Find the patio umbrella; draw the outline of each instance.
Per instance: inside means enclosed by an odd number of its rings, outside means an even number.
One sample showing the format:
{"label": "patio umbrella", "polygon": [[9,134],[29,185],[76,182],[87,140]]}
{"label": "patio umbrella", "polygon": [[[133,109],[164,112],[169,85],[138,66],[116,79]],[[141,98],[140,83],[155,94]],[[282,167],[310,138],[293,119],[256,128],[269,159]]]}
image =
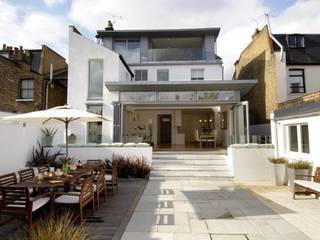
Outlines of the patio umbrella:
{"label": "patio umbrella", "polygon": [[71,108],[71,107],[66,105],[62,106],[52,108],[47,110],[40,111],[36,111],[28,113],[11,116],[1,118],[1,120],[8,121],[26,122],[46,124],[47,123],[64,123],[65,125],[66,146],[65,147],[66,152],[66,156],[68,156],[68,128],[70,123],[77,122],[95,122],[103,120],[111,121],[99,115]]}

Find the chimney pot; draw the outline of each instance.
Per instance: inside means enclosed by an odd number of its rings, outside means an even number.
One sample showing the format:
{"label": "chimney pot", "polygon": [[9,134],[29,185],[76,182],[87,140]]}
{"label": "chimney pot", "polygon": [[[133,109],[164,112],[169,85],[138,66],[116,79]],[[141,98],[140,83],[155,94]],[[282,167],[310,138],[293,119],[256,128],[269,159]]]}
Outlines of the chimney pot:
{"label": "chimney pot", "polygon": [[23,50],[23,46],[19,46],[20,50],[22,51]]}

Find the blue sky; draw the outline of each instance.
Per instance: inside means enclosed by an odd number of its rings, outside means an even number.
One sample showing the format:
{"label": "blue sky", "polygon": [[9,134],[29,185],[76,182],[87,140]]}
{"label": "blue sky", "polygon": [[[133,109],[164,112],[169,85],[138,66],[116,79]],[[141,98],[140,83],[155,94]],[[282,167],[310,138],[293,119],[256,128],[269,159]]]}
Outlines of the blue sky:
{"label": "blue sky", "polygon": [[[223,59],[226,71],[226,78],[230,78],[233,71],[233,64],[250,41],[254,29],[263,27],[266,23],[264,13],[269,12],[273,32],[320,32],[320,0],[200,0],[77,0],[0,0],[0,42],[16,46],[22,45],[26,48],[36,48],[45,43],[67,58],[68,54],[68,25],[75,25],[84,36],[93,39],[96,30],[105,28],[107,20],[111,19],[115,21],[114,25],[116,29],[163,28],[222,27],[218,41],[218,53]],[[112,18],[110,14],[121,16],[121,18]],[[298,22],[296,16],[303,16]]]}

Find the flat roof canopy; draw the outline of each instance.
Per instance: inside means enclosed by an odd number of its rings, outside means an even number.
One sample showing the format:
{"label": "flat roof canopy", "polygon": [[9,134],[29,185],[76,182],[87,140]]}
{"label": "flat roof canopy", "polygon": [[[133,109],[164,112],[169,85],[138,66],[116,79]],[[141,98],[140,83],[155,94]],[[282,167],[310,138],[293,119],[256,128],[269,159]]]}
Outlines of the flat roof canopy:
{"label": "flat roof canopy", "polygon": [[134,30],[98,30],[97,33],[96,37],[100,38],[103,37],[138,37],[142,36],[155,37],[193,37],[202,36],[207,34],[209,35],[213,35],[217,37],[220,31],[220,28],[216,27],[212,27],[214,28],[205,28],[183,29],[147,29],[138,30],[140,29]]}
{"label": "flat roof canopy", "polygon": [[252,87],[257,83],[257,80],[217,80],[213,81],[207,80],[202,80],[198,81],[192,80],[186,81],[169,81],[165,82],[149,81],[142,81],[120,82],[105,82],[106,87],[109,91],[130,92],[165,92],[188,91],[240,91],[241,96],[242,96],[249,92]]}

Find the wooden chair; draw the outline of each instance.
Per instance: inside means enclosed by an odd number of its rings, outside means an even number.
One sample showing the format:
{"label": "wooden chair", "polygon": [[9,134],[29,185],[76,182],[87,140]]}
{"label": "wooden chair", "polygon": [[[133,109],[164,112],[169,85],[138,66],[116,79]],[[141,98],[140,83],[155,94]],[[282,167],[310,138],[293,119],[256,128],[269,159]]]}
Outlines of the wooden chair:
{"label": "wooden chair", "polygon": [[207,141],[203,139],[200,139],[200,137],[198,129],[196,129],[195,132],[195,141],[197,146],[199,143],[200,149],[202,147],[202,143],[205,143]]}
{"label": "wooden chair", "polygon": [[116,188],[118,191],[118,181],[117,168],[116,166],[112,166],[112,169],[109,169],[105,170],[105,176],[106,186],[108,190],[108,187],[111,187],[112,193],[113,195]]}
{"label": "wooden chair", "polygon": [[49,166],[42,166],[38,167],[38,172],[39,174],[42,173],[40,174],[47,172],[51,171],[50,170]]}
{"label": "wooden chair", "polygon": [[30,179],[34,178],[35,176],[33,168],[28,168],[20,171],[18,171],[20,182],[23,182]]}
{"label": "wooden chair", "polygon": [[54,204],[65,205],[77,205],[79,206],[80,214],[80,221],[83,222],[83,208],[91,202],[92,202],[92,213],[94,216],[95,207],[94,194],[93,183],[93,179],[91,178],[86,178],[82,183],[80,192],[54,192],[53,195],[53,202]]}
{"label": "wooden chair", "polygon": [[10,215],[25,216],[27,220],[27,225],[31,227],[32,221],[32,217],[33,213],[45,205],[51,200],[48,194],[41,195],[36,198],[31,198],[28,188],[24,187],[1,187],[2,199],[0,209],[0,215],[4,213]]}
{"label": "wooden chair", "polygon": [[309,177],[313,179],[311,181],[307,180],[300,180],[298,179],[294,180],[294,187],[293,194],[293,198],[294,200],[297,193],[301,193],[301,191],[297,191],[298,187],[304,189],[305,191],[304,193],[308,194],[312,193],[316,195],[314,196],[317,198],[319,198],[320,194],[320,167],[317,167],[315,171],[314,175],[296,175],[296,177],[302,177],[304,178]]}
{"label": "wooden chair", "polygon": [[99,210],[100,202],[100,194],[103,193],[104,195],[104,201],[106,201],[107,189],[105,177],[105,172],[103,171],[99,171],[96,177],[96,179],[93,185],[94,190],[95,194],[95,196],[97,203],[97,207]]}
{"label": "wooden chair", "polygon": [[10,174],[1,175],[0,178],[0,186],[8,186],[12,185],[17,184],[17,178],[16,173],[8,173]]}

